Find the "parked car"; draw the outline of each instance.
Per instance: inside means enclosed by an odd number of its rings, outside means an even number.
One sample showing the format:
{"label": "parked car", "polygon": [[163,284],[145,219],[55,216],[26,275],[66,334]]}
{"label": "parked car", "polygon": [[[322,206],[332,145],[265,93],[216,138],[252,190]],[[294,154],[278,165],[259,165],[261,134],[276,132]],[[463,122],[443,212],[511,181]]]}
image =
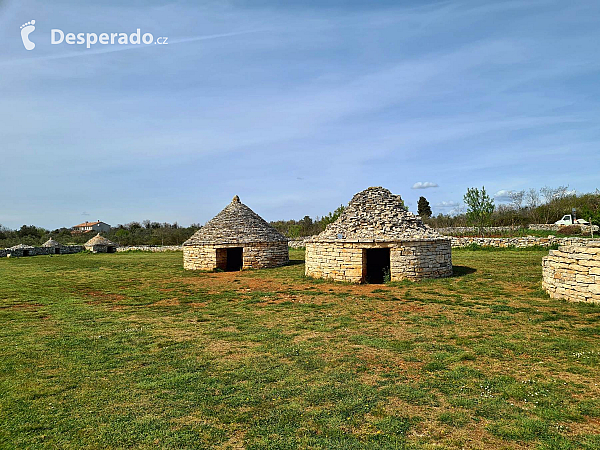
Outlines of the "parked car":
{"label": "parked car", "polygon": [[555,222],[556,225],[590,225],[590,222],[587,221],[583,219],[579,219],[573,220],[573,216],[570,214],[566,215],[564,215],[561,219]]}

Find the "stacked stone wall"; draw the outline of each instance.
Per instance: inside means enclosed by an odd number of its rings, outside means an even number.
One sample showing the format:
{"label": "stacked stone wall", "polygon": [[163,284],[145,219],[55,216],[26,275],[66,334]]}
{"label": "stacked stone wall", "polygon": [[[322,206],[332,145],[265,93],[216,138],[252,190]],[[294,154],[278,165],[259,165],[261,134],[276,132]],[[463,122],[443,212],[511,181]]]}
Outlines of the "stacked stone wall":
{"label": "stacked stone wall", "polygon": [[218,249],[222,249],[239,247],[243,247],[243,269],[256,269],[276,267],[289,263],[289,251],[287,242],[282,242],[251,243],[239,244],[224,244],[189,245],[183,246],[184,269],[191,270],[213,270],[220,266],[224,265],[224,261],[219,261],[218,256],[222,252],[217,252]]}
{"label": "stacked stone wall", "polygon": [[390,275],[391,281],[399,281],[405,279],[417,280],[425,278],[431,278],[446,277],[452,275],[451,248],[449,239],[409,241],[386,243],[320,242],[312,243],[306,243],[306,257],[305,274],[310,277],[357,283],[364,281],[366,262],[365,253],[367,249],[378,248],[390,248]]}
{"label": "stacked stone wall", "polygon": [[567,237],[563,238],[551,236],[542,238],[532,236],[508,238],[486,238],[471,236],[466,237],[450,237],[453,248],[458,248],[467,247],[474,244],[483,247],[508,248],[510,247],[523,248],[539,246],[542,247],[550,247],[556,245],[569,245],[575,243],[579,243],[583,244],[590,239]]}
{"label": "stacked stone wall", "polygon": [[138,246],[125,246],[117,248],[117,252],[137,251],[152,252],[161,252],[182,251],[184,246],[159,246],[143,245]]}
{"label": "stacked stone wall", "polygon": [[[549,224],[529,224],[528,228],[531,230],[544,231],[559,231],[560,229],[565,227],[565,225]],[[588,225],[572,224],[575,226],[579,226],[583,234],[590,234],[591,231],[598,232],[600,228],[596,225]]]}
{"label": "stacked stone wall", "polygon": [[434,230],[441,234],[446,235],[460,234],[467,233],[477,233],[481,231],[491,234],[496,233],[500,233],[514,231],[524,228],[519,226],[499,226],[497,227],[482,227],[481,229],[477,227],[448,227],[434,228]]}
{"label": "stacked stone wall", "polygon": [[568,245],[562,246],[557,250],[551,250],[548,256],[543,258],[542,265],[542,273],[543,277],[542,286],[552,298],[564,299],[570,301],[600,303],[600,241],[590,242],[585,245]]}
{"label": "stacked stone wall", "polygon": [[[27,256],[55,255],[55,247],[31,247],[27,248],[7,249],[0,249],[0,257],[24,257],[25,251],[29,252]],[[79,245],[60,245],[60,254],[70,254],[82,252],[84,249],[84,247]]]}

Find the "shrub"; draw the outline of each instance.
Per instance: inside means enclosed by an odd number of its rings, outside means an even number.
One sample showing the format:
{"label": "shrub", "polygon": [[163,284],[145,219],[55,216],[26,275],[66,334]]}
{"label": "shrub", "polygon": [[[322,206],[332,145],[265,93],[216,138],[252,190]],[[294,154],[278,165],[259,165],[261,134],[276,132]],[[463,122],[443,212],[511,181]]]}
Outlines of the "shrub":
{"label": "shrub", "polygon": [[566,235],[581,235],[582,231],[581,227],[577,225],[566,225],[568,226],[561,227],[558,229],[557,234]]}

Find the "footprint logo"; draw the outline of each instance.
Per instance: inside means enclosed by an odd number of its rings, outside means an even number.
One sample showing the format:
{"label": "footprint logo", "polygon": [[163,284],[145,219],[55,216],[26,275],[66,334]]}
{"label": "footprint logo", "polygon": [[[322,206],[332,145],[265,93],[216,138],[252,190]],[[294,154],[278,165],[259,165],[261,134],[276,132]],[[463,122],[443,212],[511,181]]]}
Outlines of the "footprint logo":
{"label": "footprint logo", "polygon": [[31,50],[35,48],[35,44],[29,40],[29,36],[35,29],[35,20],[31,20],[31,21],[26,23],[21,26],[21,34],[22,40],[26,50]]}

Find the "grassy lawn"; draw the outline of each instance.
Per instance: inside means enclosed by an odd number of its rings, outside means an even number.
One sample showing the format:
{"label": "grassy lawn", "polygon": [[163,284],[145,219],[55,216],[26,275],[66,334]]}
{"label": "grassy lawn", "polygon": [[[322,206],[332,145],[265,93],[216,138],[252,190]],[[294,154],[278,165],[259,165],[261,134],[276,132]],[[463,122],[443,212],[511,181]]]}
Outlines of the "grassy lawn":
{"label": "grassy lawn", "polygon": [[453,251],[456,276],[450,279],[357,286],[304,279],[303,251],[292,251],[293,265],[277,269],[236,273],[199,273],[183,271],[181,253],[41,256],[0,260],[0,447],[5,448],[243,448],[561,448],[600,448],[600,307],[550,300],[540,288],[542,251]]}

